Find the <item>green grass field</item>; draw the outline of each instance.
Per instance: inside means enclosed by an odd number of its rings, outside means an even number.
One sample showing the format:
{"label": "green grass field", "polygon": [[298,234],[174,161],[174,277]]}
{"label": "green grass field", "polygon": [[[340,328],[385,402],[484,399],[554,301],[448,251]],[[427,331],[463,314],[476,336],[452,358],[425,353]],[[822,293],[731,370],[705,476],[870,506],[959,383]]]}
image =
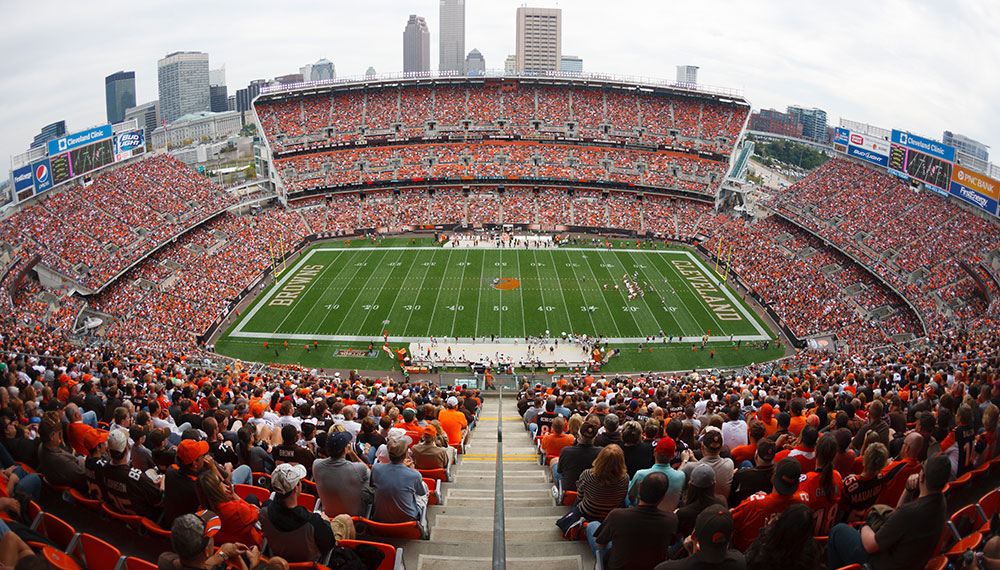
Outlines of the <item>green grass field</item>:
{"label": "green grass field", "polygon": [[[731,346],[729,340],[749,342],[775,338],[771,330],[692,253],[685,249],[603,249],[587,248],[499,249],[446,248],[396,243],[389,245],[327,243],[311,248],[246,310],[215,344],[220,352],[247,359],[285,362],[285,355],[269,352],[276,347],[320,343],[325,347],[366,347],[371,340],[380,345],[384,330],[394,346],[446,337],[468,341],[471,336],[512,340],[549,333],[554,337],[564,332],[603,336],[611,344],[633,348],[649,336],[673,335],[675,344],[668,349],[679,354],[691,352],[690,344],[710,332],[710,342]],[[364,358],[331,358],[332,351],[323,350],[324,358],[317,354],[287,355],[293,361],[328,367],[368,367]],[[754,354],[728,355],[714,365],[733,365],[777,357],[773,350]],[[623,277],[627,274],[636,294],[631,299]],[[263,342],[270,342],[271,350],[264,351]],[[377,369],[390,362],[379,359]],[[637,362],[637,369],[650,367]],[[657,351],[667,350],[658,342]],[[677,359],[686,368],[685,358]]]}

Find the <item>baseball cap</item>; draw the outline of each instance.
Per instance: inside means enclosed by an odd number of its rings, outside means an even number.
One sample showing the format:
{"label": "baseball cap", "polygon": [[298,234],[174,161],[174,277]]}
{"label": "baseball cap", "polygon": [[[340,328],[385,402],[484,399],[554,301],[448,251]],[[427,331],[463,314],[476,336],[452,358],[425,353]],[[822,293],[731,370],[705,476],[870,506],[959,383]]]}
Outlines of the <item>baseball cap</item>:
{"label": "baseball cap", "polygon": [[710,466],[706,464],[699,464],[692,470],[689,483],[694,486],[701,488],[714,487],[716,476],[714,469]]}
{"label": "baseball cap", "polygon": [[701,444],[708,450],[714,453],[720,451],[723,446],[721,432],[712,430],[705,433],[701,439]]}
{"label": "baseball cap", "polygon": [[260,402],[255,402],[251,407],[251,413],[255,416],[259,416],[263,414],[264,410],[264,405]]}
{"label": "baseball cap", "polygon": [[694,535],[697,540],[702,559],[710,563],[719,563],[725,559],[729,542],[734,530],[733,518],[729,510],[716,504],[704,508],[696,518]]}
{"label": "baseball cap", "polygon": [[449,406],[453,406],[457,407],[458,403],[458,399],[454,396],[449,396],[451,397],[447,398],[446,403]]}
{"label": "baseball cap", "polygon": [[801,473],[801,464],[795,459],[790,457],[786,457],[779,462],[775,468],[772,480],[774,491],[786,496],[794,494],[799,485],[799,480]]}
{"label": "baseball cap", "polygon": [[437,430],[435,426],[430,424],[429,424],[423,428],[423,433],[424,435],[428,435],[434,437],[437,435]]}
{"label": "baseball cap", "polygon": [[177,517],[172,524],[170,541],[174,552],[178,554],[182,559],[190,559],[196,556],[207,547],[209,539],[221,529],[221,522],[219,518],[213,511],[203,510],[194,513],[190,513]]}
{"label": "baseball cap", "polygon": [[99,444],[108,441],[108,431],[97,429],[91,429],[84,434],[83,441],[85,448],[89,451],[94,450]]}
{"label": "baseball cap", "polygon": [[285,463],[276,467],[271,475],[271,485],[274,490],[280,494],[287,494],[293,491],[296,487],[301,479],[305,478],[306,474],[306,467],[296,464]]}
{"label": "baseball cap", "polygon": [[327,436],[326,443],[326,449],[331,456],[339,456],[351,441],[352,437],[349,432],[333,432]]}
{"label": "baseball cap", "polygon": [[763,439],[758,442],[756,453],[759,458],[765,461],[773,461],[776,451],[775,443],[771,440]]}
{"label": "baseball cap", "polygon": [[409,436],[401,435],[403,436],[390,436],[390,437],[387,443],[387,448],[390,458],[399,458],[404,456],[412,442]]}
{"label": "baseball cap", "polygon": [[598,429],[596,425],[588,422],[584,422],[579,429],[580,437],[586,439],[592,439],[596,437]]}
{"label": "baseball cap", "polygon": [[176,457],[181,464],[187,465],[191,464],[200,457],[208,453],[209,449],[209,444],[205,441],[197,441],[189,439],[181,441],[177,448]]}
{"label": "baseball cap", "polygon": [[676,443],[671,437],[665,436],[659,440],[655,448],[655,454],[659,456],[672,458],[676,452]]}
{"label": "baseball cap", "polygon": [[124,452],[127,447],[129,436],[129,432],[123,429],[117,429],[110,433],[107,438],[109,448],[111,451]]}
{"label": "baseball cap", "polygon": [[413,408],[405,408],[402,412],[403,419],[407,422],[411,422],[415,419],[416,412]]}

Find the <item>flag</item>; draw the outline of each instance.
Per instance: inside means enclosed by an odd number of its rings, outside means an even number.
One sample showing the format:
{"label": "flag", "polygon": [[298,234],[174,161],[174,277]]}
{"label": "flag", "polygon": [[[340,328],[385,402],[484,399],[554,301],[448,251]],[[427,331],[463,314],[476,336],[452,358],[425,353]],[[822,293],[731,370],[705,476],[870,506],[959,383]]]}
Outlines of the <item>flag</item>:
{"label": "flag", "polygon": [[388,342],[384,342],[386,343],[383,346],[383,351],[385,351],[390,359],[394,356],[393,355],[392,351],[389,346]]}
{"label": "flag", "polygon": [[165,134],[167,131],[167,125],[165,121],[165,118],[163,118],[162,120],[162,124]]}

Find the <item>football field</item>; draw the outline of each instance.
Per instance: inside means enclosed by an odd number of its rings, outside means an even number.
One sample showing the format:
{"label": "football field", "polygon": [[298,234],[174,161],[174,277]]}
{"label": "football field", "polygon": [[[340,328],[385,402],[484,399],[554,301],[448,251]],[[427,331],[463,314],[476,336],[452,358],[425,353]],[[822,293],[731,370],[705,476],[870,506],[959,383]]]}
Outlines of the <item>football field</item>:
{"label": "football field", "polygon": [[418,342],[432,338],[495,338],[510,341],[531,336],[571,334],[602,335],[609,343],[639,343],[652,336],[671,336],[695,343],[708,333],[711,341],[774,339],[767,327],[697,256],[685,249],[640,249],[555,248],[501,249],[388,246],[344,247],[324,243],[307,251],[266,290],[220,339],[240,343],[278,340],[316,342],[331,341],[380,342],[386,332],[390,342]]}

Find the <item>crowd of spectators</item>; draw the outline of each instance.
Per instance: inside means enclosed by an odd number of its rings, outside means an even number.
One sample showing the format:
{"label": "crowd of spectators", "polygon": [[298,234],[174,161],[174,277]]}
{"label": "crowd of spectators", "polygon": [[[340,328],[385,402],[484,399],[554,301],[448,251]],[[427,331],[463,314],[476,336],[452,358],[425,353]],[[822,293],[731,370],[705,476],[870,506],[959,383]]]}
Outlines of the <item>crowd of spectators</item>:
{"label": "crowd of spectators", "polygon": [[578,87],[538,87],[521,84],[512,89],[503,89],[499,85],[378,87],[363,91],[337,92],[275,101],[266,99],[257,101],[255,108],[264,132],[276,153],[281,154],[332,145],[356,143],[361,137],[384,136],[391,138],[432,138],[468,128],[483,136],[530,138],[546,134],[559,134],[565,137],[671,146],[678,149],[711,151],[726,154],[731,151],[748,114],[748,109],[737,105],[662,94],[631,94]]}
{"label": "crowd of spectators", "polygon": [[967,316],[951,309],[955,306],[975,306],[978,302],[969,287],[959,285],[969,277],[959,266],[961,261],[983,257],[1000,246],[1000,226],[946,199],[928,192],[918,193],[894,177],[849,160],[835,159],[829,161],[807,177],[777,194],[772,204],[779,213],[821,237],[868,266],[873,272],[899,290],[916,305],[929,328],[936,330],[955,325]]}
{"label": "crowd of spectators", "polygon": [[165,241],[176,237],[198,222],[234,203],[234,199],[208,180],[174,159],[164,155],[153,157],[102,173],[86,186],[74,186],[21,208],[0,223],[0,240],[11,245],[19,244],[23,251],[40,254],[44,264],[95,289],[106,284],[126,267],[142,258]]}
{"label": "crowd of spectators", "polygon": [[411,144],[383,147],[325,149],[317,153],[276,159],[275,164],[291,194],[315,188],[323,188],[392,180],[486,178],[533,178],[557,180],[639,183],[650,186],[680,189],[713,196],[725,173],[726,164],[710,160],[692,157],[679,153],[657,153],[635,150],[617,150],[593,147],[552,145],[538,142],[494,142],[471,145],[465,143]]}
{"label": "crowd of spectators", "polygon": [[[551,467],[555,484],[553,492],[572,508],[557,524],[567,533],[565,521],[582,519],[590,546],[608,569],[823,567],[837,569],[855,562],[874,568],[923,568],[929,559],[957,542],[945,529],[946,518],[962,504],[944,496],[945,484],[995,460],[998,409],[997,368],[1000,340],[993,333],[941,335],[926,348],[902,353],[832,356],[805,352],[767,373],[749,368],[732,375],[561,378],[550,384],[521,385],[517,408]],[[622,471],[625,487],[618,487],[618,468]]]}

